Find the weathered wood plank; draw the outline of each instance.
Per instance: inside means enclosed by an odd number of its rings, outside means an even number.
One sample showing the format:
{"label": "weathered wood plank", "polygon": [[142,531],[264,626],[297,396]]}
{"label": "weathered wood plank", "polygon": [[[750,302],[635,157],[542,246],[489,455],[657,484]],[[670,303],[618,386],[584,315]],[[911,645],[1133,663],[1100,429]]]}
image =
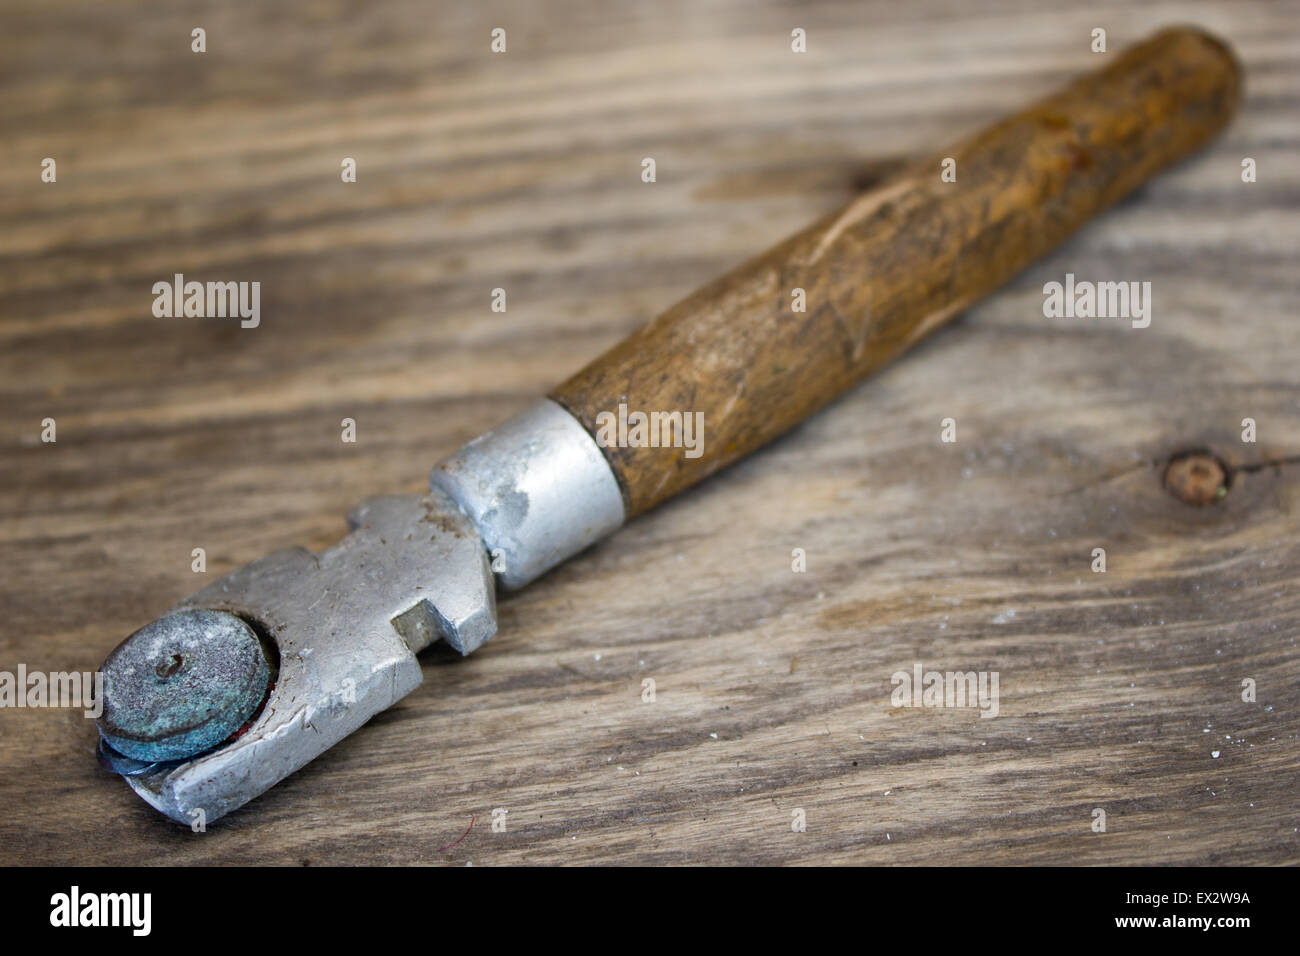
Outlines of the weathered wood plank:
{"label": "weathered wood plank", "polygon": [[[91,669],[120,638],[205,582],[279,546],[332,544],[350,504],[369,493],[419,488],[431,463],[546,390],[695,286],[842,204],[864,184],[1095,66],[1088,31],[1103,25],[1114,50],[1169,22],[1194,22],[1227,36],[1246,65],[1246,99],[1224,139],[1111,213],[912,354],[753,458],[662,507],[501,606],[501,635],[467,662],[427,652],[424,687],[303,772],[199,836],[165,822],[93,762],[94,727],[71,711],[0,710],[0,862],[431,862],[1295,863],[1300,690],[1300,390],[1296,374],[1298,65],[1294,4],[1195,2],[1052,9],[1048,4],[679,4],[644,13],[605,3],[428,5],[390,0],[347,18],[318,3],[218,9],[205,5],[10,3],[0,35],[0,216],[0,621],[0,668]],[[174,274],[262,282],[262,326],[152,318],[150,287]],[[1065,276],[1152,281],[1153,325],[1042,317],[1042,284]],[[890,676],[915,664],[1001,673],[1000,713],[892,708]],[[1162,490],[1159,465],[1175,450],[1203,446],[1242,467],[1219,505],[1191,509]],[[490,27],[508,28],[509,53],[488,53]],[[209,53],[189,53],[192,26],[208,28]],[[789,53],[792,27],[808,29],[809,53]],[[358,183],[339,182],[341,157],[358,158]],[[357,419],[359,443],[339,442],[340,418]],[[58,183],[38,181],[43,156],[58,158]],[[644,155],[658,159],[658,183],[639,182]],[[1240,182],[1243,156],[1258,160],[1259,183]],[[58,444],[39,443],[44,417],[58,420]],[[191,548],[209,553],[202,582],[190,570]],[[492,288],[508,289],[509,312],[489,311]],[[1240,442],[1242,418],[1257,420],[1258,443]],[[1090,571],[1092,548],[1107,548],[1107,573]],[[957,420],[958,442],[939,441],[942,418]],[[791,573],[791,549],[807,550],[807,573]],[[496,807],[509,809],[507,833],[490,832]],[[1108,833],[1090,832],[1094,808],[1107,810]],[[1244,677],[1258,681],[1258,702],[1241,702]],[[791,832],[793,809],[807,810],[807,833]],[[641,702],[643,678],[656,679],[656,702]]]}

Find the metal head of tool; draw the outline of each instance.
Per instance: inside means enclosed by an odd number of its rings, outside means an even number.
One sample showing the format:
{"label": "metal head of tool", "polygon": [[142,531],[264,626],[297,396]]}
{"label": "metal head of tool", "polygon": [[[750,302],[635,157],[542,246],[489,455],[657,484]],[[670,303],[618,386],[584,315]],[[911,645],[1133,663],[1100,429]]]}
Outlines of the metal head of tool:
{"label": "metal head of tool", "polygon": [[417,687],[423,678],[414,654],[440,637],[464,655],[476,649],[496,631],[494,582],[483,543],[473,524],[447,495],[436,490],[425,496],[389,496],[366,499],[349,516],[352,533],[319,556],[301,548],[281,551],[247,565],[202,590],[120,644],[105,661],[104,711],[100,721],[102,763],[125,777],[135,791],[158,810],[179,822],[213,821],[273,786]]}
{"label": "metal head of tool", "polygon": [[148,803],[179,822],[211,821],[252,799],[299,768],[417,687],[423,678],[414,654],[440,638],[465,655],[475,650],[496,632],[495,586],[520,587],[619,526],[625,514],[618,485],[598,446],[576,419],[552,401],[544,400],[470,443],[434,470],[428,495],[371,497],[350,513],[351,535],[319,556],[301,548],[281,551],[243,567],[199,592],[124,641],[105,661],[100,763],[123,776]]}

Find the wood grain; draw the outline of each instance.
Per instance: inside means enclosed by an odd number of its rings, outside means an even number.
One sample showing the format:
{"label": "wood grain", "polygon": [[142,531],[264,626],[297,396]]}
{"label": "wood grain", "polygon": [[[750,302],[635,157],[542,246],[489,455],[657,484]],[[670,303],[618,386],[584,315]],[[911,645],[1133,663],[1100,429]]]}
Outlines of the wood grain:
{"label": "wood grain", "polygon": [[[624,494],[628,515],[640,514],[778,437],[940,327],[1162,169],[1203,145],[1226,125],[1236,107],[1240,86],[1239,68],[1220,41],[1198,30],[1179,28],[1161,32],[1055,94],[890,177],[822,220],[689,295],[559,386],[550,396],[574,414],[599,441]],[[655,415],[640,436],[622,423],[630,416]],[[940,176],[945,162],[954,178]]]}
{"label": "wood grain", "polygon": [[[432,463],[537,397],[693,289],[838,207],[886,175],[1098,65],[1089,32],[1101,25],[1114,52],[1169,23],[1192,22],[1226,37],[1244,62],[1245,94],[1236,120],[1213,146],[1154,181],[906,357],[750,459],[687,492],[500,605],[501,633],[470,659],[427,651],[424,686],[311,766],[200,835],[168,823],[94,763],[94,727],[73,710],[0,710],[0,862],[131,863],[1300,863],[1295,797],[1300,746],[1300,392],[1296,375],[1300,72],[1294,3],[1046,3],[602,3],[366,4],[66,3],[8,3],[0,36],[0,437],[0,669],[89,670],[126,634],[217,576],[282,546],[326,547],[344,533],[346,509],[366,494],[419,490]],[[1152,327],[1042,317],[1043,283],[1065,276],[1153,282]],[[152,318],[150,286],[174,275],[262,282],[262,324]],[[891,675],[915,664],[1001,673],[1000,713],[891,707]],[[1189,508],[1161,487],[1162,463],[1177,449],[1209,447],[1236,469],[1222,502]],[[508,28],[508,54],[488,53],[493,26]],[[208,53],[189,52],[193,26],[207,27]],[[58,183],[39,182],[44,156],[58,158]],[[793,27],[808,30],[809,53],[789,52]],[[358,443],[339,441],[341,418],[357,419]],[[339,182],[345,156],[358,159],[358,183]],[[639,181],[644,156],[657,158],[658,183]],[[57,444],[39,442],[44,417],[58,420]],[[1259,182],[1241,182],[1241,158],[1257,160]],[[190,571],[192,548],[207,549],[207,574]],[[957,443],[940,442],[942,418],[957,420]],[[1258,422],[1258,443],[1240,441],[1242,418]],[[492,809],[508,809],[506,833],[491,832]],[[1093,548],[1107,549],[1107,572],[1090,571]],[[489,308],[496,287],[508,290],[507,313]],[[806,550],[807,572],[791,573],[792,549]],[[1107,810],[1107,833],[1090,831],[1095,808]],[[1258,702],[1241,701],[1245,677],[1257,681]],[[806,810],[807,832],[791,832],[793,809]]]}

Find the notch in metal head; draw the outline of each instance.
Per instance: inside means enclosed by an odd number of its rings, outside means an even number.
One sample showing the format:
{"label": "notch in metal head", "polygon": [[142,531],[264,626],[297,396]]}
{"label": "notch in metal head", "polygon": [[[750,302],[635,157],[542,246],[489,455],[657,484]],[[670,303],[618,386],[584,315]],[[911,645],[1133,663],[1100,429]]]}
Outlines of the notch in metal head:
{"label": "notch in metal head", "polygon": [[440,637],[465,655],[482,645],[496,630],[494,583],[484,547],[472,523],[445,494],[435,491],[425,496],[388,496],[366,499],[348,516],[353,532],[319,556],[301,548],[280,551],[241,568],[183,602],[164,617],[127,638],[106,660],[101,758],[153,806],[177,821],[215,820],[279,782],[418,686],[423,676],[414,654]]}

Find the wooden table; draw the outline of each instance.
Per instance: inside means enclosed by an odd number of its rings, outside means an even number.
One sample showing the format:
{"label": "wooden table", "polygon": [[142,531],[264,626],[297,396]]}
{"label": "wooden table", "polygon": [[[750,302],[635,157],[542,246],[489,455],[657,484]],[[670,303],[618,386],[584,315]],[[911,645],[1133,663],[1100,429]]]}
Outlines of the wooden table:
{"label": "wooden table", "polygon": [[[0,710],[0,862],[59,863],[1290,863],[1300,861],[1296,789],[1300,742],[1300,330],[1297,5],[1270,2],[1068,3],[469,3],[91,4],[10,2],[0,32],[0,212],[0,510],[0,670],[89,671],[126,635],[207,582],[278,547],[326,548],[343,534],[346,509],[369,493],[419,490],[432,463],[530,401],[694,287],[845,201],[893,169],[1036,97],[1167,22],[1198,22],[1231,40],[1246,66],[1247,96],[1227,136],[1134,197],[921,348],[759,455],[667,505],[500,605],[500,635],[467,661],[438,648],[423,655],[425,685],[306,769],[201,834],[167,822],[94,762],[95,726],[72,709]],[[1043,284],[1065,276],[1153,283],[1153,323],[1043,318]],[[152,316],[154,282],[186,278],[261,282],[261,322]],[[1000,674],[999,710],[893,707],[891,675],[915,666]],[[1177,501],[1161,484],[1170,454],[1208,448],[1232,469],[1227,497],[1201,509]],[[1092,28],[1107,29],[1109,55],[1090,51]],[[507,53],[490,52],[491,28],[507,29]],[[1257,160],[1258,182],[1242,183],[1242,157]],[[806,29],[808,53],[791,52],[793,28]],[[641,182],[642,158],[656,159],[657,183]],[[56,159],[57,182],[40,181],[42,158]],[[206,29],[206,53],[191,52],[193,27]],[[340,181],[344,157],[357,161],[357,182]],[[342,419],[356,420],[357,442],[340,441]],[[192,549],[206,549],[206,574],[192,572]],[[951,417],[958,441],[941,442],[940,420]],[[507,290],[507,312],[491,311],[494,288]]]}

